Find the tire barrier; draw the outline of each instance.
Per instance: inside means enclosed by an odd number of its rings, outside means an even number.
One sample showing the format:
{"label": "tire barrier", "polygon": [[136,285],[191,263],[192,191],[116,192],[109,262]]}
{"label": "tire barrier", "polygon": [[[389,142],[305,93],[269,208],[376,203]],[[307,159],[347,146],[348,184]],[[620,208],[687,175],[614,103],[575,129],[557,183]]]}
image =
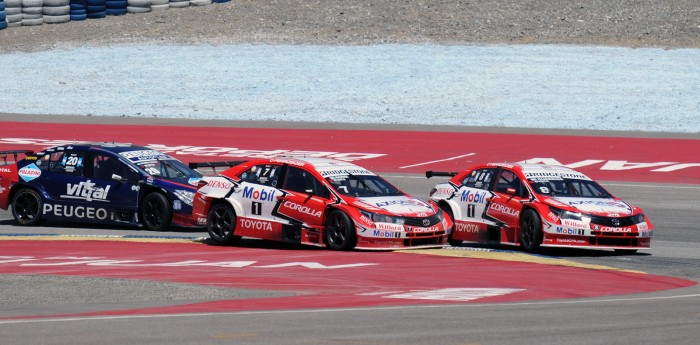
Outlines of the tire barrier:
{"label": "tire barrier", "polygon": [[91,19],[104,18],[106,17],[106,0],[87,0],[87,18]]}
{"label": "tire barrier", "polygon": [[9,26],[8,25],[6,18],[6,6],[4,2],[4,0],[0,0],[0,30],[5,29]]}
{"label": "tire barrier", "polygon": [[58,24],[73,21],[80,21],[89,18],[103,18],[108,15],[113,16],[129,13],[140,13],[192,6],[204,6],[209,4],[230,2],[232,0],[0,0],[0,30],[10,27],[39,25],[44,24]]}
{"label": "tire barrier", "polygon": [[12,27],[21,26],[22,18],[23,17],[22,13],[22,9],[21,0],[5,0],[4,2],[5,8],[6,20],[8,27]]}
{"label": "tire barrier", "polygon": [[190,0],[170,0],[170,8],[181,8],[188,7],[190,4]]}
{"label": "tire barrier", "polygon": [[127,0],[127,12],[130,13],[142,13],[151,12],[151,4],[152,0]]}
{"label": "tire barrier", "polygon": [[22,8],[22,26],[32,26],[39,25],[43,24],[43,0],[21,0]]}
{"label": "tire barrier", "polygon": [[49,24],[56,24],[65,23],[70,21],[70,0],[44,0],[43,7],[43,17],[44,23]]}
{"label": "tire barrier", "polygon": [[123,15],[127,13],[127,0],[108,0],[105,2],[106,6],[106,14],[112,16],[119,15]]}
{"label": "tire barrier", "polygon": [[70,0],[70,17],[71,21],[78,21],[87,19],[87,0]]}

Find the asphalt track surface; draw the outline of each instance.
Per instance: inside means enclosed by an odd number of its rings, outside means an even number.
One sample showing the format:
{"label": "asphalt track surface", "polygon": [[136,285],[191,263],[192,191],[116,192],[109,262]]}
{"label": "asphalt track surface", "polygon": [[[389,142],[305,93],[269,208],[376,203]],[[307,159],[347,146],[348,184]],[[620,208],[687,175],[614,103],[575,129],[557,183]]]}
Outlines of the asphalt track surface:
{"label": "asphalt track surface", "polygon": [[[579,286],[581,296],[503,301],[495,300],[476,303],[459,303],[379,305],[354,307],[340,304],[336,307],[312,308],[275,306],[254,310],[215,311],[151,313],[78,315],[87,312],[145,307],[160,308],[203,301],[173,285],[160,285],[142,280],[119,279],[117,285],[58,280],[54,274],[42,277],[40,270],[26,274],[28,281],[18,282],[17,275],[0,274],[4,291],[19,287],[27,290],[18,297],[35,296],[36,301],[0,305],[0,333],[7,344],[92,344],[96,343],[203,344],[325,344],[334,343],[385,344],[532,344],[539,343],[581,344],[642,343],[697,344],[700,315],[700,289],[697,285],[637,293],[615,293],[586,297],[584,292],[596,289],[596,280],[582,280]],[[562,259],[575,265],[602,265],[627,271],[605,271],[620,276],[631,270],[690,282],[700,282],[700,237],[697,232],[700,184],[696,178],[696,166],[661,182],[606,180],[602,183],[613,193],[644,208],[656,226],[650,253],[623,256],[604,251],[571,251],[549,250],[534,258],[544,261]],[[24,228],[12,225],[9,214],[0,212],[0,234],[152,236],[206,237],[205,233],[195,229],[177,229],[163,233],[70,224],[48,224],[44,227]],[[505,248],[479,248],[463,247],[452,252],[464,253],[466,258],[432,258],[427,260],[459,260],[492,262],[488,268],[507,281],[512,267],[523,264],[523,253]],[[437,180],[427,180],[415,171],[408,173],[395,169],[381,170],[384,176],[409,193],[422,198]],[[240,250],[273,252],[279,255],[325,255],[329,252],[252,240],[246,240],[239,246]],[[197,291],[211,301],[281,296],[258,291],[235,289],[237,296],[224,295],[213,297],[219,292]],[[94,290],[82,292],[89,298],[55,298],[62,284]],[[56,241],[33,239],[37,242],[35,257],[50,256]],[[455,270],[447,264],[434,269],[455,277],[469,277],[471,271]],[[573,269],[572,281],[599,271],[592,268],[574,268],[570,265],[560,269]],[[374,254],[391,257],[412,255],[403,253],[350,253],[363,256],[364,262]],[[695,153],[699,141],[686,137],[686,153]],[[575,132],[576,137],[593,136],[596,141],[607,140],[601,133]],[[69,317],[16,318],[24,315],[73,314]],[[678,155],[667,161],[691,163],[695,157]],[[629,158],[630,162],[660,162],[649,149],[650,159]],[[1,241],[0,246],[9,251],[12,244],[23,241]],[[16,137],[6,131],[0,128],[0,137]],[[545,270],[558,271],[560,266],[543,266]],[[594,157],[575,157],[570,162],[577,162]],[[563,287],[553,283],[549,290],[554,292]],[[498,128],[477,132],[502,132]],[[172,300],[161,296],[172,292]],[[284,289],[272,289],[284,296]],[[514,134],[503,131],[505,139]],[[611,133],[616,138],[630,136]],[[66,138],[57,133],[52,139]]]}

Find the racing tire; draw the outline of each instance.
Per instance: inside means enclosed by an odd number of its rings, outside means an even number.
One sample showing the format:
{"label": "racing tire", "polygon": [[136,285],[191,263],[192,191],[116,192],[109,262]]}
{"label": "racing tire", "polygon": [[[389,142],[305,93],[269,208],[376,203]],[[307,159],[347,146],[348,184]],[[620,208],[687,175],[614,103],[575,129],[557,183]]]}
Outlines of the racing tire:
{"label": "racing tire", "polygon": [[455,220],[452,212],[449,206],[443,205],[439,206],[443,211],[443,212],[449,216],[453,223],[453,227],[452,231],[448,237],[448,242],[451,246],[456,247],[460,247],[464,241],[460,240],[454,240],[452,237],[455,231],[456,223],[455,225]]}
{"label": "racing tire", "polygon": [[22,188],[13,197],[11,202],[12,208],[12,214],[14,218],[20,225],[29,226],[34,226],[39,224],[43,221],[42,214],[43,202],[39,193],[33,189],[27,188]]}
{"label": "racing tire", "polygon": [[234,235],[237,221],[235,212],[231,206],[225,203],[217,203],[212,206],[208,214],[207,221],[207,229],[211,239],[216,243],[226,245],[235,243],[243,237]]}
{"label": "racing tire", "polygon": [[142,201],[140,210],[141,212],[141,217],[143,225],[149,230],[156,231],[162,231],[168,228],[172,221],[173,210],[169,201],[164,194],[156,192],[152,192],[147,194]]}
{"label": "racing tire", "polygon": [[325,241],[327,246],[332,250],[345,251],[353,249],[356,246],[357,238],[355,227],[351,218],[345,213],[339,210],[334,210],[329,215],[326,222],[325,235]]}
{"label": "racing tire", "polygon": [[543,237],[542,228],[542,222],[538,213],[531,209],[527,209],[522,214],[520,222],[520,243],[523,249],[528,252],[533,252],[538,250],[542,242]]}

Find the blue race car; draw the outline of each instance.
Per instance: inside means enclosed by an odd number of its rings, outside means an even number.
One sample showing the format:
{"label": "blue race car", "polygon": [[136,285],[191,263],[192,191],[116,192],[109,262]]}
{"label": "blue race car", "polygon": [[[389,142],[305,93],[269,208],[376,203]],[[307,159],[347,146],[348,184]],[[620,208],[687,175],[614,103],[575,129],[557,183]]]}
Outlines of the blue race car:
{"label": "blue race car", "polygon": [[[192,218],[192,206],[193,198],[202,175],[169,155],[144,147],[128,144],[98,143],[82,143],[55,147],[33,154],[29,151],[24,158],[13,164],[0,166],[0,208],[7,210],[11,205],[13,217],[19,224],[29,226],[40,224],[44,220],[58,220],[127,225],[141,225],[150,230],[162,231],[168,228],[171,224],[181,226],[196,226],[197,221]],[[0,154],[16,154],[23,151],[5,151]]]}

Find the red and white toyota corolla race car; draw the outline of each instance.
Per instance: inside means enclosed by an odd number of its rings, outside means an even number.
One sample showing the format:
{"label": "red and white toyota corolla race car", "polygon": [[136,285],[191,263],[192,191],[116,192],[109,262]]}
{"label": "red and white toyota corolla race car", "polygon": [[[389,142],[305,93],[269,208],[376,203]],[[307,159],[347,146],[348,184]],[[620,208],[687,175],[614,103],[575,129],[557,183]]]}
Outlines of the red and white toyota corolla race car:
{"label": "red and white toyota corolla race car", "polygon": [[[328,247],[335,250],[364,249],[386,249],[445,246],[452,226],[451,221],[445,217],[439,208],[405,194],[379,176],[362,167],[343,161],[315,158],[300,159],[261,159],[244,162],[225,171],[216,177],[205,176],[200,183],[201,187],[195,195],[193,213],[201,225],[206,225],[212,239],[217,243],[226,244],[234,243],[242,237],[248,237]],[[202,163],[201,167],[212,163]]]}
{"label": "red and white toyota corolla race car", "polygon": [[426,176],[453,176],[448,182],[438,184],[430,193],[430,202],[444,210],[455,223],[449,242],[457,247],[462,241],[486,244],[506,244],[522,246],[525,251],[533,251],[541,247],[570,247],[608,249],[631,253],[641,249],[649,249],[652,235],[652,225],[641,209],[630,205],[612,195],[597,183],[582,173],[565,167],[535,164],[479,164],[458,173],[426,172]]}

